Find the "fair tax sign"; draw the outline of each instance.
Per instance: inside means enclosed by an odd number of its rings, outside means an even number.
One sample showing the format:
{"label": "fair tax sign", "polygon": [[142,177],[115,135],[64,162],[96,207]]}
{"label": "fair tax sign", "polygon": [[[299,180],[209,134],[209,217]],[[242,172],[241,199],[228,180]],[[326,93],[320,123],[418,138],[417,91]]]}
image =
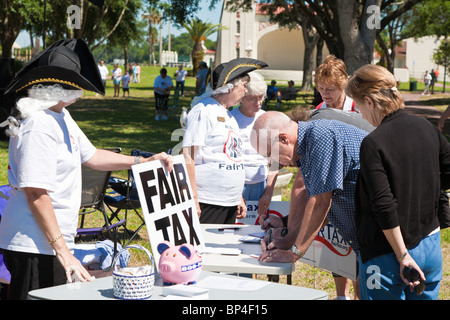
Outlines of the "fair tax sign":
{"label": "fair tax sign", "polygon": [[[188,174],[183,155],[173,156],[173,170],[169,173],[162,161],[158,160],[132,166],[133,175],[135,180],[140,202],[149,236],[151,247],[156,248],[158,244],[164,241],[168,241],[175,245],[180,245],[186,243],[190,243],[200,252],[204,252],[204,243]],[[159,262],[159,254],[157,250],[152,250],[157,267]]]}

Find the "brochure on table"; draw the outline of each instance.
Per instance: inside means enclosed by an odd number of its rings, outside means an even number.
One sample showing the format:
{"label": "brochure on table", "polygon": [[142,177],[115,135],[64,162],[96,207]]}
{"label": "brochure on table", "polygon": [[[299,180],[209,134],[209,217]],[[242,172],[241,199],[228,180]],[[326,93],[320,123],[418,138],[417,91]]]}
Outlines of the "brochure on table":
{"label": "brochure on table", "polygon": [[[204,251],[205,244],[203,240],[202,233],[189,178],[183,155],[173,156],[174,167],[170,174],[162,161],[156,160],[132,166],[132,170],[135,181],[149,236],[151,247],[156,248],[158,244],[165,240],[169,241],[174,245],[179,245],[185,243],[191,243],[200,253]],[[157,268],[159,261],[159,253],[155,248],[152,252]]]}
{"label": "brochure on table", "polygon": [[[348,278],[354,280],[356,279],[356,254],[348,244],[343,239],[336,229],[331,224],[327,224],[318,234],[303,258],[300,261],[314,266],[323,269],[334,272],[340,275]],[[245,219],[236,220],[236,224],[259,225],[258,205],[258,201],[247,201],[247,214]],[[289,214],[290,201],[272,201],[269,207],[269,215],[273,215],[281,217]]]}

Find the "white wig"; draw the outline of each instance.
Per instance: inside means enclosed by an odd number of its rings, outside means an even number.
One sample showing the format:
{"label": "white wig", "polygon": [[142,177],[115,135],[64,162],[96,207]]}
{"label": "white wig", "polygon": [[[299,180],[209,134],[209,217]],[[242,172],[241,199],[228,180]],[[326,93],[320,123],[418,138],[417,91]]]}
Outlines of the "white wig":
{"label": "white wig", "polygon": [[206,92],[201,95],[194,98],[191,103],[191,107],[193,107],[200,101],[205,98],[210,97],[216,97],[221,95],[230,93],[233,88],[238,86],[241,81],[247,77],[248,79],[248,75],[246,75],[242,77],[234,80],[222,86],[217,88],[216,90],[212,90],[210,84],[208,83],[205,91]]}
{"label": "white wig", "polygon": [[[46,85],[39,84],[32,87],[28,90],[28,96],[22,98],[17,101],[16,106],[20,113],[19,117],[22,119],[26,118],[38,111],[45,110],[56,105],[60,102],[69,102],[77,99],[81,97],[83,93],[83,90],[74,90],[64,89],[60,84]],[[9,128],[5,131],[8,135],[13,136],[17,135],[20,124],[20,122],[16,120],[17,121],[10,121]]]}

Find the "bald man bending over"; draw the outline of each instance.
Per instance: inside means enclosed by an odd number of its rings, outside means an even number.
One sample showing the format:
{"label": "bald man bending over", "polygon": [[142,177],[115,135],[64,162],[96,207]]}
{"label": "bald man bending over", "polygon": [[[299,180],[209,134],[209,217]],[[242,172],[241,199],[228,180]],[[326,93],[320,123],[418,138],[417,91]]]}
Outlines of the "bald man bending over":
{"label": "bald man bending over", "polygon": [[342,122],[334,120],[319,120],[304,122],[295,122],[283,113],[275,111],[268,111],[257,119],[254,125],[251,140],[254,147],[260,154],[268,158],[270,162],[279,164],[283,166],[297,166],[299,169],[294,181],[291,193],[291,201],[287,228],[276,228],[272,230],[272,240],[269,244],[262,240],[263,253],[259,257],[259,261],[270,262],[294,262],[302,257],[322,227],[329,221],[339,232],[343,238],[353,249],[357,255],[359,250],[356,236],[354,218],[354,196],[355,186],[359,170],[359,153],[360,145],[367,132]]}

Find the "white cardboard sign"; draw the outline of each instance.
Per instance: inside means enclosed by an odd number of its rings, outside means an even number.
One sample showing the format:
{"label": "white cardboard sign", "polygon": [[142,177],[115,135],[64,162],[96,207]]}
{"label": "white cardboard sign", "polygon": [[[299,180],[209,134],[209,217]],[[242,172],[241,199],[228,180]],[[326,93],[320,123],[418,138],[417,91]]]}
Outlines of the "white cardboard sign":
{"label": "white cardboard sign", "polygon": [[200,252],[204,251],[204,244],[202,233],[189,178],[183,155],[173,156],[174,166],[172,172],[169,173],[163,162],[158,160],[132,166],[132,170],[135,181],[149,236],[153,256],[157,267],[159,262],[159,254],[156,249],[158,244],[165,240],[169,241],[174,245],[179,245],[185,243],[190,243]]}
{"label": "white cardboard sign", "polygon": [[[329,224],[319,231],[319,232],[304,256],[300,261],[335,273],[350,279],[356,280],[356,254],[332,225]],[[258,201],[247,201],[247,217],[236,221],[237,224],[259,225],[258,205]],[[269,207],[269,215],[276,215],[280,217],[285,216],[289,214],[290,201],[272,201]]]}

